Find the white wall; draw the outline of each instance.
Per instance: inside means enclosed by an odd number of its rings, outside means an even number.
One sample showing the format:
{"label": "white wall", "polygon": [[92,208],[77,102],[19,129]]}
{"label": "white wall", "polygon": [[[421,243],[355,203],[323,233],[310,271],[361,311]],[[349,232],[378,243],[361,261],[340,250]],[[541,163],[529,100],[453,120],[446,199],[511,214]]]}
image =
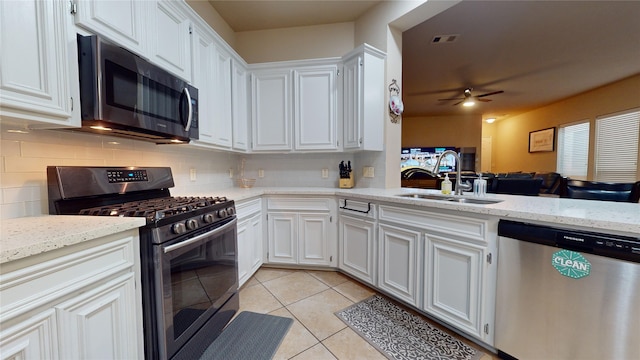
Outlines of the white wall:
{"label": "white wall", "polygon": [[266,62],[334,57],[339,57],[354,49],[354,24],[350,22],[342,23],[269,30],[240,32],[236,33],[236,50],[248,64]]}

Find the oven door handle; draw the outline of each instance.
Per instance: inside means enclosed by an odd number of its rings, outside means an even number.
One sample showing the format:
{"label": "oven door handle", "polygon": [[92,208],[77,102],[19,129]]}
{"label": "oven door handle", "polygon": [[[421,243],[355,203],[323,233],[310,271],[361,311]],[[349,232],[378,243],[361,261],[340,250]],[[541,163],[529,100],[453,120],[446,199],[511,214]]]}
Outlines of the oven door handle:
{"label": "oven door handle", "polygon": [[163,248],[164,253],[166,254],[172,251],[179,249],[183,247],[188,246],[201,240],[208,237],[214,237],[226,231],[230,228],[236,225],[238,219],[232,219],[234,220],[220,227],[208,232],[199,235],[182,242],[167,246]]}

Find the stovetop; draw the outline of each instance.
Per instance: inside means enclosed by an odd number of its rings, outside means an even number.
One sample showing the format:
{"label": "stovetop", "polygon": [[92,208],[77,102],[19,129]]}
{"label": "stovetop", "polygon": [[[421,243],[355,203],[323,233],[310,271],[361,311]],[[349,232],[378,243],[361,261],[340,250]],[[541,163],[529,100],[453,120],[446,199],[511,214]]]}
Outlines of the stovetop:
{"label": "stovetop", "polygon": [[79,211],[79,215],[108,216],[131,217],[146,217],[148,223],[156,222],[163,219],[168,219],[181,214],[193,212],[199,209],[208,209],[213,212],[219,208],[229,211],[225,207],[229,205],[230,201],[225,197],[166,197],[162,198],[142,200],[89,208],[83,209]]}

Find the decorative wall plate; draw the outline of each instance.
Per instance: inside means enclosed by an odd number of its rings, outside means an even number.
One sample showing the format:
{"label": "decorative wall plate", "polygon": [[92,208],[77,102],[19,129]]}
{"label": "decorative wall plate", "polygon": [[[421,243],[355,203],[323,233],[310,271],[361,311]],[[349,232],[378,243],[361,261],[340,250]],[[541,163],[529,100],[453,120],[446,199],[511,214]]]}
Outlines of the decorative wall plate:
{"label": "decorative wall plate", "polygon": [[404,109],[403,103],[401,99],[398,95],[391,95],[389,101],[389,106],[392,113],[396,115],[401,115]]}

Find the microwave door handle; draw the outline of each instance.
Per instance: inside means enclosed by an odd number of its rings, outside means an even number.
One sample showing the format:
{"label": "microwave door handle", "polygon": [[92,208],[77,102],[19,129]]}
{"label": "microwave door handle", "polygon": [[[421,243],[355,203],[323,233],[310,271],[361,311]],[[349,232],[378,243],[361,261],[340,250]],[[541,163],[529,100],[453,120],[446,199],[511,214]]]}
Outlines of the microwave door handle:
{"label": "microwave door handle", "polygon": [[210,237],[215,237],[222,233],[226,231],[231,227],[236,226],[237,220],[238,219],[234,219],[234,220],[220,227],[213,230],[184,241],[171,245],[167,246],[163,248],[165,254],[197,242],[205,238]]}
{"label": "microwave door handle", "polygon": [[190,129],[192,121],[192,106],[191,97],[188,88],[184,87],[183,92],[186,96],[187,97],[188,111],[187,123],[186,124],[184,130],[188,132]]}

